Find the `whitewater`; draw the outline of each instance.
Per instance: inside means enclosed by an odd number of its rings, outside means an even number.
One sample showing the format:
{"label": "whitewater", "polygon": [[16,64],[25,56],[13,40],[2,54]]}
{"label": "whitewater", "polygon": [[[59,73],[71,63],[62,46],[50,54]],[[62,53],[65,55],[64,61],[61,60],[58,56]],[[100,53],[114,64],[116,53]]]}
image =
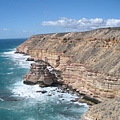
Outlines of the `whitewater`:
{"label": "whitewater", "polygon": [[[29,70],[30,64],[34,62],[26,61],[26,59],[30,56],[19,54],[15,54],[16,47],[20,44],[26,40],[26,39],[5,39],[1,40],[0,41],[0,46],[1,44],[0,53],[0,120],[80,120],[83,113],[87,111],[89,106],[85,103],[72,102],[71,100],[73,100],[78,97],[74,94],[64,93],[60,92],[62,91],[56,87],[50,87],[42,88],[37,85],[32,86],[23,84],[22,79],[23,81],[23,77]],[[45,93],[42,93],[38,91],[45,91]]]}

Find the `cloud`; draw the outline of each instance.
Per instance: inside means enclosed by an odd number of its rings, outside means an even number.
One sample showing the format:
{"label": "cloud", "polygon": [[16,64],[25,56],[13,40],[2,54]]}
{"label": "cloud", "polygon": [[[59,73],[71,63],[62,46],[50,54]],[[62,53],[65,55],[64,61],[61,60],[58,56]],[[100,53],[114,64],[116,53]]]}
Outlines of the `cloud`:
{"label": "cloud", "polygon": [[93,29],[105,27],[120,27],[120,19],[110,19],[104,20],[103,18],[99,18],[89,19],[83,18],[79,20],[66,18],[64,17],[60,18],[59,20],[53,21],[43,21],[42,24],[44,26],[56,26],[60,27],[67,28],[74,30],[76,30],[80,31]]}
{"label": "cloud", "polygon": [[21,31],[24,33],[27,33],[27,31],[25,30]]}
{"label": "cloud", "polygon": [[116,26],[120,27],[120,19],[108,19],[106,23],[107,26],[118,27]]}
{"label": "cloud", "polygon": [[11,29],[7,28],[4,28],[1,30],[5,31],[9,31]]}

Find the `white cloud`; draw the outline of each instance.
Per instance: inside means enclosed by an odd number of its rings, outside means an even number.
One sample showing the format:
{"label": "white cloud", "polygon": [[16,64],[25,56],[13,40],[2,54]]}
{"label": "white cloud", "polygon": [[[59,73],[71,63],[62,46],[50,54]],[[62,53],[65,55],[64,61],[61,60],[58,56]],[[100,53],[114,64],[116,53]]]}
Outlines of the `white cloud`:
{"label": "white cloud", "polygon": [[25,30],[21,31],[24,33],[27,33],[27,31]]}
{"label": "white cloud", "polygon": [[119,26],[120,28],[120,19],[108,19],[106,23],[107,26],[115,27]]}
{"label": "white cloud", "polygon": [[9,31],[11,29],[7,28],[4,28],[1,30],[5,31]]}
{"label": "white cloud", "polygon": [[67,28],[74,30],[76,30],[80,31],[94,29],[104,27],[120,27],[120,19],[111,19],[105,20],[101,18],[89,19],[83,18],[79,20],[74,19],[70,19],[63,17],[58,20],[54,21],[46,21],[42,22],[42,25],[45,26],[55,26]]}

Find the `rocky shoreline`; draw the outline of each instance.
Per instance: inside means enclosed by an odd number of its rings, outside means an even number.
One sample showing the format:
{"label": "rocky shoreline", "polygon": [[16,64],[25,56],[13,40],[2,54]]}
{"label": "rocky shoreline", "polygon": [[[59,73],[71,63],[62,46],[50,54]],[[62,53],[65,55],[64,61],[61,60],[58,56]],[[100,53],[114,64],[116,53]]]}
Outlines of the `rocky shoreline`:
{"label": "rocky shoreline", "polygon": [[[58,86],[64,91],[73,92],[81,96],[81,102],[88,102],[91,106],[94,103],[101,106],[95,108],[98,112],[98,113],[103,114],[99,111],[101,111],[109,116],[101,104],[104,106],[104,102],[108,101],[108,102],[113,100],[116,101],[120,98],[120,28],[102,28],[100,29],[84,32],[60,33],[36,35],[32,36],[26,41],[16,48],[16,53],[20,53],[30,55],[30,57],[26,60],[31,60],[37,62],[32,64],[29,72],[24,77],[24,84],[38,84],[42,87],[61,84]],[[92,111],[91,111],[94,106],[89,108],[91,109],[84,115],[83,119],[88,120],[103,120],[102,116],[98,117],[94,117]],[[116,111],[117,114],[120,110],[120,107]]]}
{"label": "rocky shoreline", "polygon": [[[71,101],[74,102],[83,102],[88,104],[91,105],[100,103],[100,101],[96,99],[90,97],[84,94],[82,94],[75,90],[71,87],[65,84],[62,80],[61,71],[55,69],[51,66],[50,65],[50,64],[44,61],[40,60],[39,60],[37,61],[35,62],[37,63],[32,63],[30,67],[30,71],[25,75],[23,79],[23,83],[29,85],[33,85],[37,84],[41,87],[45,87],[54,86],[58,87],[61,91],[62,93],[67,92],[65,93],[76,94],[78,97],[80,97],[74,100]],[[46,91],[40,91],[39,92],[43,93]],[[32,61],[30,58],[29,61]],[[27,60],[28,62],[28,59]]]}

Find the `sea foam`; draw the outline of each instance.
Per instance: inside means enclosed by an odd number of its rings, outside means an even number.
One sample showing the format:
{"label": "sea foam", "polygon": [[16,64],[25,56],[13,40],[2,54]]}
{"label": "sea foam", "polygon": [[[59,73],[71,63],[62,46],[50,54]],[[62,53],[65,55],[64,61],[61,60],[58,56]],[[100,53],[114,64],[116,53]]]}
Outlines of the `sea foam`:
{"label": "sea foam", "polygon": [[29,68],[31,63],[33,63],[33,61],[26,61],[29,56],[30,55],[18,54],[20,53],[15,53],[16,49],[14,48],[15,49],[11,49],[11,51],[7,52],[3,52],[2,56],[3,56],[14,61],[16,65],[18,65],[20,67],[25,68]]}
{"label": "sea foam", "polygon": [[[38,86],[40,85],[36,85],[32,86],[23,84],[23,82],[22,81],[18,81],[10,88],[14,96],[14,97],[18,97],[22,99],[33,99],[37,101],[45,102],[52,101],[57,101],[58,103],[62,101],[71,102],[71,100],[76,99],[74,98],[79,98],[76,96],[78,95],[66,93],[62,93],[57,87],[50,87],[42,88]],[[18,53],[15,53],[15,49],[12,49],[12,50],[8,52],[4,52],[3,54],[4,56],[9,58],[12,59],[15,63],[17,65],[22,68],[27,68],[29,69],[31,63],[33,63],[33,60],[32,62],[30,61],[26,61],[26,59],[30,56],[21,54]],[[74,104],[85,105],[83,106],[87,107],[87,104],[82,103],[74,102]],[[40,91],[45,91],[47,92],[43,94],[42,92],[38,92]]]}
{"label": "sea foam", "polygon": [[[27,99],[34,99],[38,100],[42,102],[42,101],[46,102],[45,101],[47,102],[49,100],[56,100],[60,101],[62,100],[69,101],[69,102],[74,99],[78,97],[74,94],[65,93],[61,93],[60,89],[59,89],[56,87],[48,87],[42,88],[38,86],[40,85],[36,85],[32,86],[23,84],[23,82],[18,82],[16,83],[15,83],[12,89],[13,94],[17,97],[19,97]],[[45,91],[45,93],[42,93],[42,91]]]}

